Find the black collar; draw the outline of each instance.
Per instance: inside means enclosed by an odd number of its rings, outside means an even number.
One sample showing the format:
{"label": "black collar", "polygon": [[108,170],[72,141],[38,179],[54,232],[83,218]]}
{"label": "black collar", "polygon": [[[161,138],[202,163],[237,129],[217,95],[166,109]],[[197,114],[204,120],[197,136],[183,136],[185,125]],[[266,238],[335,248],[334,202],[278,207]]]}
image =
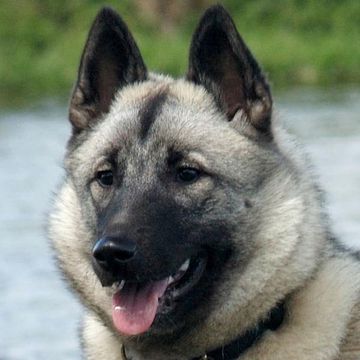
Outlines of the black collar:
{"label": "black collar", "polygon": [[[267,330],[275,331],[279,328],[283,321],[285,313],[285,308],[284,303],[280,303],[271,310],[267,319],[262,321],[256,325],[253,329],[249,330],[244,334],[230,343],[226,345],[210,351],[199,357],[192,358],[191,360],[236,360],[247,350],[258,341]],[[122,355],[124,359],[127,359],[124,346],[122,346]]]}
{"label": "black collar", "polygon": [[192,360],[236,360],[247,350],[258,341],[267,330],[277,330],[283,322],[285,311],[284,302],[275,307],[270,311],[267,319],[257,324],[253,329],[249,330],[243,335],[226,345],[218,348],[214,350],[208,352],[202,356],[191,359]]}

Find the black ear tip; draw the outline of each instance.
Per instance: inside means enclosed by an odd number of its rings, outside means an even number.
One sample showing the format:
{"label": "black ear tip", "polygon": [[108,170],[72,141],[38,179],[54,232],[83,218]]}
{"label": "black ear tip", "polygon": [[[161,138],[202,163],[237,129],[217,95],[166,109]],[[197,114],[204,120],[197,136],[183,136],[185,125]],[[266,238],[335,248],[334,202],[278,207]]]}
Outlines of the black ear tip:
{"label": "black ear tip", "polygon": [[217,4],[210,7],[205,11],[203,15],[203,19],[228,19],[232,17],[230,15],[223,5],[219,4]]}
{"label": "black ear tip", "polygon": [[120,29],[120,31],[127,32],[128,28],[125,22],[121,17],[117,11],[116,11],[112,8],[108,6],[105,6],[100,9],[96,16],[94,21],[93,22],[92,29],[96,31],[98,31],[98,29]]}
{"label": "black ear tip", "polygon": [[112,7],[108,6],[103,6],[99,11],[97,16],[106,18],[109,17],[116,17],[120,16],[118,14]]}
{"label": "black ear tip", "polygon": [[195,32],[195,37],[203,33],[208,31],[207,30],[216,28],[219,29],[227,29],[230,31],[236,31],[236,26],[231,16],[225,8],[222,5],[218,4],[210,7],[205,11],[200,20],[196,31]]}
{"label": "black ear tip", "polygon": [[95,20],[95,22],[102,22],[112,24],[110,23],[118,22],[120,19],[120,17],[118,13],[112,8],[108,6],[105,6],[101,8],[97,14]]}

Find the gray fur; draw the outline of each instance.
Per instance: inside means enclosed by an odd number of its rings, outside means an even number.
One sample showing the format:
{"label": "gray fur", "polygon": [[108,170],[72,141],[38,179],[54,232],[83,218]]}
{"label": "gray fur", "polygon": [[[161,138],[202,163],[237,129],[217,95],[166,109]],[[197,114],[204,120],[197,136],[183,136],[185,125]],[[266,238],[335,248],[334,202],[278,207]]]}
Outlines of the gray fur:
{"label": "gray fur", "polygon": [[[264,111],[271,111],[270,96],[242,100],[232,117],[218,102],[219,85],[213,84],[217,91],[211,90],[201,74],[196,82],[150,74],[145,80],[119,87],[109,107],[94,118],[73,135],[65,160],[66,178],[56,197],[54,208],[50,217],[49,235],[54,245],[60,267],[88,311],[84,324],[83,335],[84,351],[88,360],[122,359],[121,350],[124,343],[129,357],[134,360],[186,360],[228,343],[264,318],[275,304],[285,299],[287,311],[286,321],[278,331],[268,333],[240,359],[262,360],[353,359],[360,357],[358,337],[347,337],[347,328],[360,333],[359,313],[357,309],[360,289],[360,265],[356,258],[334,244],[322,206],[322,197],[308,164],[308,160],[295,140],[284,131],[275,116],[264,116]],[[171,332],[151,332],[134,338],[123,336],[114,329],[111,319],[111,295],[108,288],[103,288],[92,267],[91,250],[99,235],[99,212],[123,228],[131,224],[145,229],[144,241],[155,236],[149,219],[151,210],[147,205],[150,200],[157,206],[172,204],[182,209],[187,222],[196,224],[196,229],[189,230],[189,238],[200,229],[211,229],[219,241],[210,244],[222,252],[228,244],[232,255],[222,262],[213,290],[195,309],[186,313],[187,326],[182,323],[180,333],[174,324],[175,338]],[[193,184],[180,187],[166,175],[173,170],[169,156],[182,153],[180,163],[200,167],[206,174]],[[98,169],[107,169],[114,165],[119,181],[113,189],[103,190],[93,178]],[[262,74],[255,77],[257,96],[269,88]],[[155,251],[151,256],[153,268],[162,271],[157,262],[162,262],[169,267],[167,256],[160,258]],[[225,17],[223,8],[216,7],[210,10]],[[111,212],[107,210],[115,200],[121,205]],[[261,71],[257,65],[251,71]]]}

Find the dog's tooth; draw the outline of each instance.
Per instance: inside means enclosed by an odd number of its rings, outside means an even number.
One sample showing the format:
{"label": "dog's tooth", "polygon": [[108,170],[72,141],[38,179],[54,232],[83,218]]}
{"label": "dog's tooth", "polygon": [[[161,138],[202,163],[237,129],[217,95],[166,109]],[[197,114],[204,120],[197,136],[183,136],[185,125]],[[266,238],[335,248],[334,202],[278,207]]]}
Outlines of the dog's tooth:
{"label": "dog's tooth", "polygon": [[125,284],[125,280],[122,280],[118,285],[118,289],[119,291],[122,290]]}
{"label": "dog's tooth", "polygon": [[116,293],[116,292],[121,291],[125,284],[125,280],[120,280],[122,281],[118,281],[112,284],[111,289],[112,291]]}
{"label": "dog's tooth", "polygon": [[188,267],[189,269],[190,259],[187,259],[182,265],[179,270],[180,271],[184,272],[187,271]]}
{"label": "dog's tooth", "polygon": [[116,282],[112,284],[111,287],[112,290],[115,291],[117,290],[118,286],[118,284],[120,283]]}
{"label": "dog's tooth", "polygon": [[168,284],[170,284],[174,282],[175,280],[173,276],[169,276],[168,280]]}

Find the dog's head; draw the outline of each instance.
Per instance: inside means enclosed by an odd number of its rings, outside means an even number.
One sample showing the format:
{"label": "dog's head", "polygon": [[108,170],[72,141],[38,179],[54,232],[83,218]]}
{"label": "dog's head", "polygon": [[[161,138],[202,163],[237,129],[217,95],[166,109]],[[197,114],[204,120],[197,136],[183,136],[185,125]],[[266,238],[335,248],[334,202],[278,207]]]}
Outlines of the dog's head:
{"label": "dog's head", "polygon": [[[186,329],[206,327],[208,341],[221,342],[265,311],[305,276],[307,263],[312,254],[300,246],[299,229],[304,218],[303,201],[299,194],[299,178],[294,161],[284,155],[278,144],[272,125],[272,100],[268,84],[256,61],[239,35],[231,18],[221,6],[214,6],[205,13],[194,35],[190,49],[189,68],[185,78],[177,80],[148,73],[134,40],[123,21],[110,9],[100,11],[91,29],[82,57],[78,78],[70,105],[70,119],[73,131],[65,161],[67,179],[58,197],[56,208],[52,216],[50,231],[63,269],[88,306],[100,315],[105,323],[123,335],[137,335],[137,342],[142,337],[178,334]],[[220,335],[210,329],[226,324],[226,328]],[[251,303],[262,291],[265,297],[256,305]]]}

